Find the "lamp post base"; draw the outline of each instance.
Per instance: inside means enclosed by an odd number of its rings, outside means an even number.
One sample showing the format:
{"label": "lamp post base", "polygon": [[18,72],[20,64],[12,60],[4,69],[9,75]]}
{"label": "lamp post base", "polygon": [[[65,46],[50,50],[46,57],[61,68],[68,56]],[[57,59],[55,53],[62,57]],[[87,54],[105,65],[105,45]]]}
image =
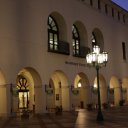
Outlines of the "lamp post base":
{"label": "lamp post base", "polygon": [[98,111],[97,120],[98,121],[104,121],[104,119],[101,111]]}

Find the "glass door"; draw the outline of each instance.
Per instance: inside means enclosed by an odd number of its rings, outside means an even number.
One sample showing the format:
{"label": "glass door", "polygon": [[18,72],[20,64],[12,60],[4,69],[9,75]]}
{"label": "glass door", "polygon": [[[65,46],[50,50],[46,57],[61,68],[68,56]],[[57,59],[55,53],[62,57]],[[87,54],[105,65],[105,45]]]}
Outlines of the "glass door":
{"label": "glass door", "polygon": [[19,109],[27,109],[29,104],[29,91],[24,91],[22,92],[23,91],[19,92]]}

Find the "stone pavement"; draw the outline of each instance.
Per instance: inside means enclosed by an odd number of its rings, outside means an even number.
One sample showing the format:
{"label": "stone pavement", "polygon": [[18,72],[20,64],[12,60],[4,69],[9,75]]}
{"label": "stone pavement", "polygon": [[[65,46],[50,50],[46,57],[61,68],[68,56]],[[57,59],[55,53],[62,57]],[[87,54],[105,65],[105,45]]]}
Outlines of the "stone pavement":
{"label": "stone pavement", "polygon": [[61,114],[56,115],[55,113],[44,114],[40,115],[29,115],[31,116],[27,119],[21,118],[20,116],[7,118],[0,118],[0,128],[110,128],[128,128],[128,106],[122,106],[120,107],[115,107],[104,110],[102,110],[103,115],[104,117],[104,121],[102,122],[97,122],[96,119],[97,114],[97,110],[88,111],[88,110],[81,109],[74,112],[64,112]]}

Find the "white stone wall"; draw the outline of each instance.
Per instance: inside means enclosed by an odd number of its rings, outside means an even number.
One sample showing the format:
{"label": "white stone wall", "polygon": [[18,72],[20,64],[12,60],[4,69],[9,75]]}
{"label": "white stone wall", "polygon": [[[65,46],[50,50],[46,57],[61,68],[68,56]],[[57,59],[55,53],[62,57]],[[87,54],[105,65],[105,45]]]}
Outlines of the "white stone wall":
{"label": "white stone wall", "polygon": [[[91,7],[87,4],[85,4],[77,0],[44,0],[0,0],[0,18],[1,16],[0,25],[0,67],[5,75],[6,82],[9,84],[15,82],[18,72],[25,67],[31,67],[35,69],[39,74],[42,81],[42,85],[48,84],[50,78],[52,73],[57,70],[60,70],[64,72],[68,78],[70,86],[73,82],[77,73],[81,72],[85,73],[88,77],[91,85],[93,85],[94,79],[96,75],[94,69],[89,69],[88,67],[80,66],[76,66],[69,64],[64,63],[67,62],[72,62],[82,64],[86,64],[85,59],[74,57],[72,55],[72,25],[77,21],[81,21],[85,27],[87,32],[87,43],[90,48],[91,46],[91,36],[93,29],[98,28],[102,32],[104,40],[104,50],[108,52],[109,58],[108,62],[106,67],[100,70],[100,72],[105,78],[108,86],[112,75],[116,75],[117,77],[121,78],[128,75],[127,71],[128,67],[127,62],[124,62],[122,56],[122,42],[128,43],[128,25],[121,22],[116,19],[113,19],[109,14],[107,16],[96,9]],[[60,14],[64,19],[66,24],[67,36],[65,39],[70,45],[70,55],[64,55],[47,52],[47,46],[48,41],[47,32],[47,21],[48,17],[52,12],[56,12]],[[8,98],[8,113],[10,108],[10,98]],[[96,0],[94,4],[96,7]],[[45,99],[43,104],[45,106]],[[41,107],[37,110],[40,111]],[[105,4],[101,4],[102,6]]]}

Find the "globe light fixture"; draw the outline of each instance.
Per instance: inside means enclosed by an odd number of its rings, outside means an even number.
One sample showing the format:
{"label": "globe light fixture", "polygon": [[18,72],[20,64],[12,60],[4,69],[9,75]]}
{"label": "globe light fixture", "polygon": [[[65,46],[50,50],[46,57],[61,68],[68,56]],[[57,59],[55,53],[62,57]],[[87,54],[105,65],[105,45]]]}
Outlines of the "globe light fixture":
{"label": "globe light fixture", "polygon": [[104,120],[101,109],[101,103],[100,92],[99,77],[99,69],[104,66],[106,66],[106,64],[108,61],[108,53],[106,52],[102,52],[101,54],[99,46],[95,45],[93,48],[93,51],[90,53],[86,55],[86,59],[88,66],[90,66],[95,67],[97,74],[97,83],[98,97],[98,108],[97,121],[103,121]]}
{"label": "globe light fixture", "polygon": [[79,80],[78,84],[78,88],[81,88],[82,86],[81,82]]}

